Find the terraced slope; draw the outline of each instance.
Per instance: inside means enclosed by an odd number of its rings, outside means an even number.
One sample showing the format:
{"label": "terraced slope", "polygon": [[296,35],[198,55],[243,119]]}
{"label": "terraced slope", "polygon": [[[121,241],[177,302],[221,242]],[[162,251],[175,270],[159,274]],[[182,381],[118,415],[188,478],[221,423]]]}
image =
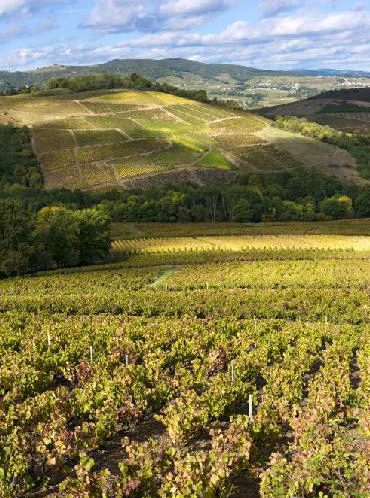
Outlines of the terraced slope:
{"label": "terraced slope", "polygon": [[[343,164],[352,165],[332,148],[317,157],[317,164],[307,163],[308,158],[313,158],[306,150],[304,154],[295,153],[288,140],[278,141],[269,131],[270,122],[265,118],[252,114],[197,102],[157,92],[123,91],[106,91],[54,96],[26,96],[4,97],[0,99],[0,122],[12,122],[32,127],[34,149],[42,167],[46,188],[97,189],[119,187],[124,188],[147,187],[191,181],[200,184],[231,181],[241,172],[258,173],[277,172],[298,167],[302,164],[319,167],[325,171],[329,155],[332,161],[329,174],[342,176]],[[317,143],[307,145],[314,151]]]}

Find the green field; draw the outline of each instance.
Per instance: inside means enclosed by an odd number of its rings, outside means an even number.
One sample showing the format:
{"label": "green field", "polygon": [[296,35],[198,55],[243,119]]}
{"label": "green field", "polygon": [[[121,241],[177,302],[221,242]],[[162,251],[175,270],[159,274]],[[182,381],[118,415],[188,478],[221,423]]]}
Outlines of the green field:
{"label": "green field", "polygon": [[[202,103],[155,91],[121,91],[117,90],[43,96],[31,95],[22,95],[0,98],[0,122],[7,122],[32,127],[33,147],[42,168],[46,188],[92,189],[131,188],[133,178],[136,186],[152,184],[156,185],[156,174],[168,175],[172,182],[182,182],[187,179],[197,182],[196,172],[207,172],[198,183],[203,183],[207,177],[210,184],[216,175],[212,170],[222,170],[224,179],[234,181],[236,172],[261,174],[294,169],[303,165],[313,166],[330,175],[349,178],[352,182],[357,180],[355,161],[336,148],[316,141],[308,141],[298,135],[277,137],[268,120],[254,114],[231,110],[220,106]],[[331,168],[327,169],[328,160]]]}
{"label": "green field", "polygon": [[0,496],[5,498],[26,497],[100,497],[195,498],[368,497],[370,386],[370,225],[368,219],[318,223],[208,224],[113,224],[113,246],[112,261],[104,265],[58,271],[0,281]]}

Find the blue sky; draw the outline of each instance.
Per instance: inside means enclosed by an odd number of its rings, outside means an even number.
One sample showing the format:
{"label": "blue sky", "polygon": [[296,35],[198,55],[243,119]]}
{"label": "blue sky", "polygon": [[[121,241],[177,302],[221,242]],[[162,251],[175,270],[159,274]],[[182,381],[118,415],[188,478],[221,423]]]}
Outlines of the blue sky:
{"label": "blue sky", "polygon": [[23,70],[53,64],[92,64],[118,58],[153,58],[182,57],[206,62],[233,63],[269,69],[326,68],[370,70],[370,0],[135,0],[0,0],[0,69]]}

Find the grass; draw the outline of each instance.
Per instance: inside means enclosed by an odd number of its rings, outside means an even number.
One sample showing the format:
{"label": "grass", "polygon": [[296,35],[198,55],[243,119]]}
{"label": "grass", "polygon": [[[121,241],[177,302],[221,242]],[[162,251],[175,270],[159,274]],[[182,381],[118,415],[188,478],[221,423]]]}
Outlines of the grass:
{"label": "grass", "polygon": [[201,161],[197,163],[197,166],[211,168],[225,169],[226,170],[233,169],[233,164],[224,157],[224,155],[217,151],[212,151],[206,155]]}
{"label": "grass", "polygon": [[348,152],[333,145],[324,143],[317,140],[306,137],[276,128],[268,127],[259,132],[258,136],[269,141],[278,149],[285,151],[298,161],[309,167],[317,168],[320,164],[320,170],[330,175],[335,175],[342,178],[352,177],[352,181],[361,182],[362,180],[356,168],[356,160]]}

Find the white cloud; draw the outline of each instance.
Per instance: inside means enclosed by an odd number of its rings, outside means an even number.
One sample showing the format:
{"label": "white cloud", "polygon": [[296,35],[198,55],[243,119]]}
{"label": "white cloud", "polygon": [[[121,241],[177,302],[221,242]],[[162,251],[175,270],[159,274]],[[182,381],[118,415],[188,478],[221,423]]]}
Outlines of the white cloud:
{"label": "white cloud", "polygon": [[26,14],[34,12],[42,8],[46,7],[50,7],[57,4],[66,3],[73,0],[0,0],[0,16],[10,15],[14,16],[19,13]]}
{"label": "white cloud", "polygon": [[233,0],[169,0],[160,5],[159,12],[165,15],[172,16],[202,15],[206,13],[212,13],[224,11],[234,3]]}
{"label": "white cloud", "polygon": [[168,30],[183,30],[196,27],[201,25],[208,21],[213,16],[231,7],[238,0],[167,0],[157,5],[153,1],[150,8],[146,3],[141,4],[140,1],[130,0],[97,0],[95,5],[85,26],[89,28],[110,32],[128,32],[133,31],[152,32],[156,32]]}
{"label": "white cloud", "polygon": [[110,31],[114,31],[118,29],[127,30],[134,30],[139,19],[143,18],[144,14],[144,7],[138,2],[134,0],[98,0],[91,13],[87,26],[90,27]]}
{"label": "white cloud", "polygon": [[303,0],[259,0],[259,6],[262,11],[263,15],[268,16],[273,16],[302,6],[306,2]]}
{"label": "white cloud", "polygon": [[0,0],[0,16],[2,15],[9,14],[25,6],[26,2],[26,0]]}
{"label": "white cloud", "polygon": [[[210,7],[205,1],[201,4],[188,0],[187,8],[188,16],[169,15],[163,30],[154,32],[147,28],[147,33],[137,36],[133,35],[120,37],[116,42],[85,45],[51,45],[33,49],[27,48],[12,52],[7,59],[2,57],[2,62],[8,66],[15,63],[19,66],[29,67],[53,63],[85,64],[100,62],[115,58],[155,58],[182,57],[218,63],[225,62],[265,68],[315,68],[320,67],[366,69],[370,68],[370,12],[356,10],[341,12],[334,10],[328,13],[312,10],[305,15],[300,10],[287,13],[283,16],[267,17],[255,23],[250,23],[244,20],[233,22],[222,31],[205,34],[191,30],[172,29],[168,22],[168,18],[173,22],[180,20],[191,23],[202,17],[199,9],[195,15],[193,8]],[[105,0],[89,21],[100,22],[100,26],[119,31],[124,24],[127,28],[152,23],[151,15],[144,6],[130,0]],[[180,9],[182,0],[171,2],[172,8]],[[124,9],[123,5],[134,7]],[[113,25],[111,15],[115,21]]]}

